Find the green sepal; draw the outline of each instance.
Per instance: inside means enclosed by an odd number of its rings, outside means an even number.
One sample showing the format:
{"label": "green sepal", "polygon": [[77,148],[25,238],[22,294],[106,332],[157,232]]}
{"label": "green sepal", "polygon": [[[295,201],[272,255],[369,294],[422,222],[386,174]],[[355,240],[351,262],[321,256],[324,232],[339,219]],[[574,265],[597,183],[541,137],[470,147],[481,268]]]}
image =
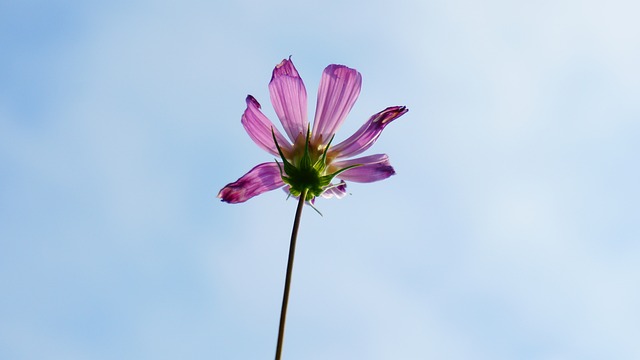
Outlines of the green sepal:
{"label": "green sepal", "polygon": [[302,158],[300,159],[299,166],[300,169],[304,169],[311,168],[311,157],[309,153],[310,131],[310,125],[308,125],[307,133],[305,139],[305,143],[304,152]]}
{"label": "green sepal", "polygon": [[347,170],[360,166],[362,166],[362,164],[356,164],[338,170],[331,174],[325,175],[321,177],[322,181],[327,183],[326,184],[325,186],[327,186],[330,184],[334,177]]}
{"label": "green sepal", "polygon": [[324,173],[324,172],[326,168],[326,163],[327,153],[331,143],[332,142],[335,135],[335,133],[331,138],[329,142],[325,147],[322,154],[316,161],[313,166],[313,168],[317,170],[320,173]]}
{"label": "green sepal", "polygon": [[313,164],[309,147],[311,133],[309,128],[308,128],[305,140],[304,152],[297,165],[291,164],[286,158],[277,141],[274,131],[272,127],[272,136],[279,154],[282,160],[283,166],[278,163],[282,180],[290,186],[289,191],[291,195],[298,197],[306,190],[306,194],[305,201],[309,201],[322,194],[330,184],[335,176],[347,170],[362,165],[357,164],[340,169],[330,174],[322,175],[326,169],[326,160],[329,147],[334,137],[332,137],[324,149],[321,156]]}

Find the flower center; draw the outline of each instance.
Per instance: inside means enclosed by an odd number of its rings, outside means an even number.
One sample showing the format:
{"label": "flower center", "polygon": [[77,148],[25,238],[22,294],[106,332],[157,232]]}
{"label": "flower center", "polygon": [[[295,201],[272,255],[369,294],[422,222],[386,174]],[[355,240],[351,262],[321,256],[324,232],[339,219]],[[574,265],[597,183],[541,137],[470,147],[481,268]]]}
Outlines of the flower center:
{"label": "flower center", "polygon": [[323,193],[331,184],[332,179],[337,175],[342,172],[358,165],[352,166],[337,170],[336,172],[327,174],[327,154],[332,138],[320,153],[318,147],[310,148],[310,131],[308,128],[303,147],[301,141],[296,141],[291,162],[285,157],[275,138],[275,134],[272,129],[273,138],[284,165],[280,169],[282,179],[290,187],[289,192],[294,196],[300,196],[307,189],[305,201],[309,201]]}

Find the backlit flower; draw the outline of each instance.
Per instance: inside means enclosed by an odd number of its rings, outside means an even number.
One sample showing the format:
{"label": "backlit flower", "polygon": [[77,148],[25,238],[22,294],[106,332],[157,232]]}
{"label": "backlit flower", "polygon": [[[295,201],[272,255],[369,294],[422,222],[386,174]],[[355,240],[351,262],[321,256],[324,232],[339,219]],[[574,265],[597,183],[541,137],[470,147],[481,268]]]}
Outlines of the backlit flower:
{"label": "backlit flower", "polygon": [[[247,106],[241,121],[247,132],[256,144],[281,160],[259,164],[238,180],[225,186],[217,196],[227,203],[240,203],[262,193],[283,187],[294,196],[299,196],[306,189],[306,200],[311,201],[317,196],[342,198],[346,193],[346,181],[367,183],[385,179],[395,173],[385,153],[353,158],[373,145],[387,125],[408,111],[404,106],[390,107],[374,115],[350,137],[338,144],[332,145],[333,137],[355,103],[361,88],[361,74],[355,70],[342,65],[330,65],[323,71],[318,92],[315,119],[312,128],[307,119],[307,94],[302,80],[290,59],[285,59],[275,67],[269,86],[271,101],[285,132],[286,138],[261,111],[259,102],[249,94],[246,100]],[[339,178],[340,182],[332,183],[334,178]]]}

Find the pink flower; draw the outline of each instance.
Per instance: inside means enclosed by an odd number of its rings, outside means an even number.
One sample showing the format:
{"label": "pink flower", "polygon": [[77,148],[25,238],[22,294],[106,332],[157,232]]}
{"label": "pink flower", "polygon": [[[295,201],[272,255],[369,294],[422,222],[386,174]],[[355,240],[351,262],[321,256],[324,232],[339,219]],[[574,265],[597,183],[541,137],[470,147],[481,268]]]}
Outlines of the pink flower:
{"label": "pink flower", "polygon": [[[275,67],[269,86],[271,101],[286,134],[286,138],[260,110],[260,104],[250,95],[246,98],[247,106],[241,120],[248,134],[257,145],[283,161],[260,163],[238,180],[225,186],[217,196],[227,203],[240,203],[267,191],[285,187],[293,196],[299,196],[303,189],[307,190],[306,200],[310,201],[319,196],[340,198],[346,194],[346,184],[343,180],[363,183],[383,180],[395,174],[386,154],[380,154],[351,158],[365,151],[373,145],[387,125],[408,111],[404,106],[389,107],[373,116],[357,131],[347,139],[336,145],[331,145],[334,136],[356,101],[361,88],[361,74],[355,70],[342,65],[329,65],[323,72],[319,87],[314,125],[311,130],[307,118],[307,96],[304,84],[290,59],[285,59]],[[342,179],[338,184],[330,183],[335,178]]]}

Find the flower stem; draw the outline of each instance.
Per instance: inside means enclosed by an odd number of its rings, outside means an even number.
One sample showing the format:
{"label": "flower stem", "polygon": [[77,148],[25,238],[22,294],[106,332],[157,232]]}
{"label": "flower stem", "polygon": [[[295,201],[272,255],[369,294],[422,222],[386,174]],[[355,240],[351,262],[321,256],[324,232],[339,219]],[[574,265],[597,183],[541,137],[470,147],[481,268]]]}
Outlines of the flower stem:
{"label": "flower stem", "polygon": [[300,194],[295,216],[294,221],[291,238],[286,275],[283,298],[281,311],[277,344],[275,360],[280,360],[281,358],[285,327],[286,316],[289,294],[293,266],[297,236],[302,212],[303,207],[307,193],[307,189],[304,189]]}

